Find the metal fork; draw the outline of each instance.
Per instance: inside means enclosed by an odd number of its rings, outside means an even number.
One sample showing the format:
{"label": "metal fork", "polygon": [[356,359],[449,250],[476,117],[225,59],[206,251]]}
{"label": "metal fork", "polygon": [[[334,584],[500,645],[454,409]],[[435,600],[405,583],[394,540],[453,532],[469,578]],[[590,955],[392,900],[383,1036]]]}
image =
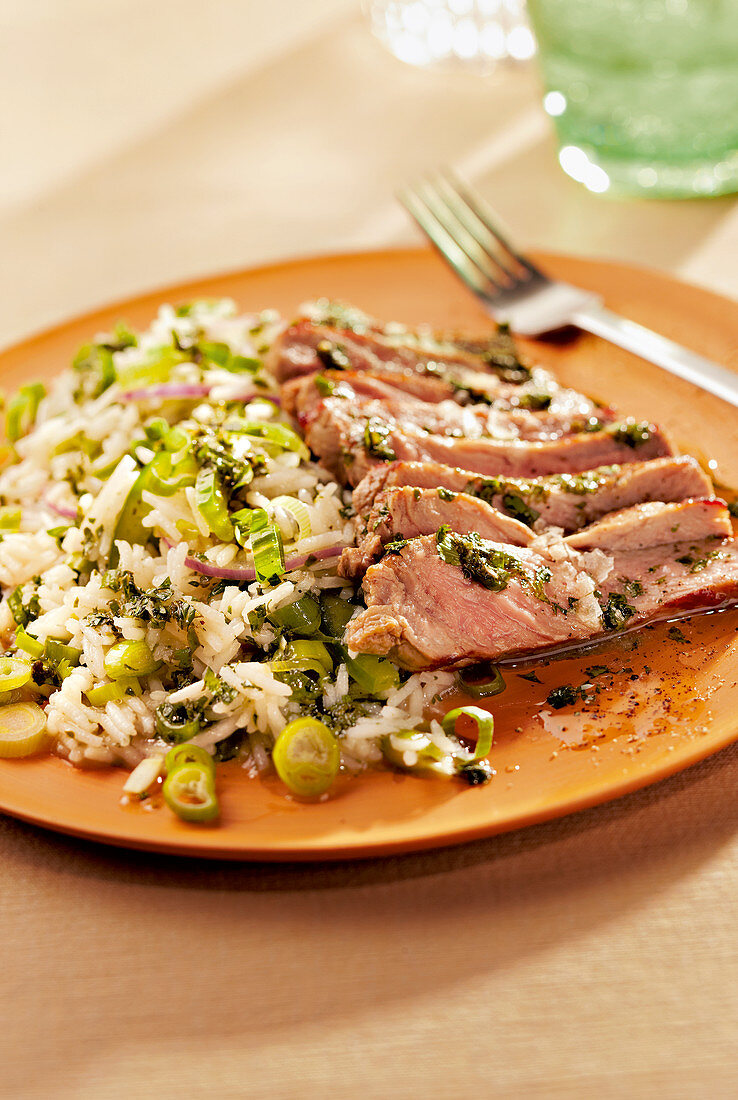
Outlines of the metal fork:
{"label": "metal fork", "polygon": [[738,407],[738,376],[715,363],[650,330],[605,308],[599,295],[550,278],[511,245],[495,225],[492,213],[483,201],[446,170],[412,188],[405,188],[397,196],[454,271],[481,301],[489,314],[498,322],[508,322],[514,331],[525,336],[540,336],[572,324],[624,348]]}

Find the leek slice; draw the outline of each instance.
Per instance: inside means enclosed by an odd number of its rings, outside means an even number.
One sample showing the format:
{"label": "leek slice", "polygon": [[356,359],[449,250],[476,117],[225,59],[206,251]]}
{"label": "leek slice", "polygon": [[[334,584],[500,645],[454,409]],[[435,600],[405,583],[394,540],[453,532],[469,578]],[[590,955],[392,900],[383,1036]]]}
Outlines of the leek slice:
{"label": "leek slice", "polygon": [[46,741],[46,717],[40,706],[31,702],[19,702],[0,707],[0,758],[17,758],[29,756],[38,751]]}
{"label": "leek slice", "polygon": [[277,583],[285,573],[284,553],[281,535],[275,524],[271,523],[265,510],[261,508],[253,509],[250,534],[251,546],[254,558],[254,567],[259,581],[263,584],[271,585]]}
{"label": "leek slice", "polygon": [[197,497],[197,508],[213,534],[223,542],[231,542],[234,537],[234,529],[229,517],[226,501],[217,473],[212,469],[204,468],[198,473],[195,485]]}
{"label": "leek slice", "polygon": [[298,527],[298,532],[296,537],[289,540],[294,542],[309,537],[312,533],[312,525],[309,510],[305,504],[297,498],[288,496],[278,496],[271,501],[272,505],[281,508],[292,516],[296,522]]}

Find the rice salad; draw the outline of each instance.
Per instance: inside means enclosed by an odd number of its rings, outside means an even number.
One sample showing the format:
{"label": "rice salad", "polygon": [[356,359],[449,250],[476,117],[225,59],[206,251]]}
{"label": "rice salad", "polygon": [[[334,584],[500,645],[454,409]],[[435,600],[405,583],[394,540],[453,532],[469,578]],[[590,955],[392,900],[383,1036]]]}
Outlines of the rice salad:
{"label": "rice salad", "polygon": [[278,386],[269,370],[269,350],[284,325],[275,311],[241,315],[232,301],[222,300],[162,307],[149,329],[138,334],[122,323],[84,348],[47,391],[40,383],[26,386],[6,404],[7,452],[0,480],[0,633],[5,654],[0,660],[0,756],[24,756],[44,745],[79,766],[121,765],[132,772],[124,786],[130,797],[144,797],[163,782],[168,804],[186,820],[217,818],[216,764],[232,757],[255,776],[275,767],[291,795],[325,796],[339,770],[354,772],[385,761],[404,768],[454,774],[465,768],[470,782],[484,781],[481,759],[456,738],[454,722],[427,720],[428,707],[455,689],[456,675],[447,671],[408,674],[384,658],[352,654],[340,642],[346,624],[362,607],[358,592],[337,574],[338,555],[353,541],[351,497],[317,464],[279,404]]}

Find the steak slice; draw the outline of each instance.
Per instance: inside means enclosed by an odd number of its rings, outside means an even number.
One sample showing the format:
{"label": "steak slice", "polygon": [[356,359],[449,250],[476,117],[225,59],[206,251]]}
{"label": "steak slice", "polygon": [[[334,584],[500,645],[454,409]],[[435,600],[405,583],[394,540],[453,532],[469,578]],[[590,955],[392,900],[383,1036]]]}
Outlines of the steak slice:
{"label": "steak slice", "polygon": [[[461,665],[585,639],[601,629],[602,613],[595,598],[592,577],[566,560],[557,564],[528,548],[514,548],[491,542],[481,544],[501,564],[502,590],[491,590],[465,576],[460,566],[444,560],[439,553],[436,535],[412,540],[397,554],[388,555],[367,570],[363,585],[367,608],[348,624],[344,640],[351,650],[388,656],[403,667],[417,669]],[[580,601],[569,610],[569,596]]]}
{"label": "steak slice", "polygon": [[646,501],[671,501],[712,496],[712,482],[691,456],[677,456],[587,470],[579,474],[564,474],[529,480],[502,478],[471,478],[467,471],[436,463],[398,462],[375,467],[353,492],[354,507],[359,514],[368,512],[375,497],[385,489],[399,484],[428,488],[441,486],[453,491],[464,491],[477,495],[498,509],[537,526],[556,526],[568,531],[575,531],[608,513]]}
{"label": "steak slice", "polygon": [[360,520],[356,546],[343,551],[338,568],[340,575],[354,579],[362,575],[370,565],[380,557],[386,544],[398,536],[405,539],[435,533],[444,523],[458,533],[475,532],[483,538],[502,543],[523,546],[529,544],[535,537],[528,527],[496,510],[486,503],[466,494],[455,494],[443,489],[424,489],[405,487],[396,487],[383,492],[376,498],[370,514],[364,521]]}
{"label": "steak slice", "polygon": [[377,370],[355,371],[322,370],[317,374],[297,376],[282,384],[281,389],[282,404],[286,411],[301,422],[306,422],[323,397],[330,395],[352,398],[354,394],[379,399],[388,398],[400,401],[403,395],[433,404],[454,398],[454,389],[449,383],[429,375],[423,375],[407,370],[389,371]]}
{"label": "steak slice", "polygon": [[732,524],[726,502],[715,498],[666,503],[644,503],[610,514],[598,522],[566,538],[567,545],[581,550],[600,549],[615,552],[634,550],[666,544],[711,538],[720,540],[732,537]]}
{"label": "steak slice", "polygon": [[305,439],[312,452],[340,480],[356,486],[377,463],[394,460],[439,462],[488,476],[533,477],[554,473],[586,470],[599,465],[623,463],[671,454],[671,447],[661,431],[652,425],[629,422],[609,426],[594,432],[582,432],[543,441],[456,438],[407,426],[387,415],[381,404],[368,401],[346,402],[339,398],[324,398],[305,429]]}
{"label": "steak slice", "polygon": [[733,539],[675,543],[605,555],[599,549],[586,554],[568,547],[561,539],[539,540],[531,547],[513,547],[441,531],[435,536],[420,537],[368,569],[363,585],[367,609],[350,622],[343,640],[354,651],[386,655],[405,668],[425,669],[521,656],[588,640],[685,610],[703,609],[738,601],[738,547]]}
{"label": "steak slice", "polygon": [[[523,396],[510,400],[497,400],[490,404],[461,405],[453,399],[453,393],[442,400],[426,401],[414,394],[395,387],[376,372],[333,372],[292,379],[282,386],[282,403],[286,410],[296,417],[304,430],[319,413],[322,402],[326,397],[345,400],[368,416],[389,417],[404,426],[441,435],[462,435],[468,438],[486,436],[503,439],[517,438],[543,440],[584,430],[593,431],[598,425],[612,422],[615,416],[611,410],[597,410],[592,402],[573,391],[562,389],[552,396],[546,396],[543,407],[527,407]],[[432,379],[435,389],[439,380]]]}
{"label": "steak slice", "polygon": [[299,318],[283,332],[274,345],[270,357],[270,366],[279,381],[331,367],[365,370],[378,368],[410,370],[423,374],[439,374],[451,368],[465,368],[475,372],[487,372],[488,378],[515,383],[526,381],[530,376],[530,368],[521,361],[509,331],[501,326],[495,334],[478,340],[466,340],[436,335],[428,328],[411,329],[396,323],[383,324],[354,308],[337,303],[322,301],[305,307],[305,316]]}

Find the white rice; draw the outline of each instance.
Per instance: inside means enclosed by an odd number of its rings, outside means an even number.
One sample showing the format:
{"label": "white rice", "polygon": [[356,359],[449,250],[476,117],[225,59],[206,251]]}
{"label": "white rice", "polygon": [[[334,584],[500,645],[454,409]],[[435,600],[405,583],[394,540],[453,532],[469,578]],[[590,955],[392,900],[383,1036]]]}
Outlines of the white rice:
{"label": "white rice", "polygon": [[[169,748],[158,718],[163,708],[200,706],[200,727],[191,742],[212,751],[235,733],[243,737],[241,752],[245,766],[256,773],[270,767],[270,747],[287,722],[302,712],[289,687],[270,666],[283,655],[278,630],[264,617],[310,594],[355,595],[336,571],[337,557],[300,565],[270,586],[253,581],[214,581],[198,574],[195,558],[218,568],[248,568],[254,560],[234,539],[224,542],[214,536],[191,483],[164,495],[150,485],[142,488],[141,542],[154,535],[147,546],[120,536],[141,471],[158,453],[157,421],[183,426],[194,440],[205,424],[218,428],[228,416],[266,424],[287,423],[275,404],[259,396],[244,406],[237,400],[253,383],[252,375],[198,362],[193,355],[173,364],[165,381],[147,379],[147,357],[173,352],[173,332],[182,347],[201,340],[228,344],[232,354],[261,360],[282,325],[275,313],[239,316],[231,302],[197,303],[186,316],[165,305],[136,345],[112,352],[117,380],[101,393],[80,392],[97,377],[72,368],[61,373],[40,405],[34,428],[16,443],[16,460],[0,474],[0,504],[22,508],[20,531],[4,532],[0,545],[0,638],[11,651],[17,620],[7,597],[23,604],[24,629],[42,645],[52,638],[79,651],[79,664],[65,677],[47,681],[46,721],[57,751],[75,764],[112,763],[130,767]],[[262,459],[236,507],[263,508],[287,540],[299,533],[293,515],[274,499],[292,495],[307,508],[310,530],[285,546],[286,559],[352,543],[352,529],[346,495],[324,469],[258,437],[234,435],[232,454],[258,454]],[[381,761],[383,739],[397,730],[423,727],[439,747],[448,738],[424,717],[433,700],[452,686],[455,678],[449,672],[413,674],[392,691],[358,702],[346,663],[338,659],[315,702],[339,736],[345,767],[350,770]],[[93,704],[86,694],[111,684],[105,668],[106,655],[117,642],[147,643],[158,668],[137,680],[140,693]],[[131,612],[119,587],[123,576],[145,594],[166,583],[170,601],[185,601],[193,620],[183,625],[170,615],[161,626]],[[188,399],[161,396],[132,401],[125,393],[169,384],[210,387],[209,396]],[[185,653],[191,666],[178,688],[172,674]],[[258,375],[265,394],[277,391],[263,365]],[[221,685],[213,694],[212,675]]]}

